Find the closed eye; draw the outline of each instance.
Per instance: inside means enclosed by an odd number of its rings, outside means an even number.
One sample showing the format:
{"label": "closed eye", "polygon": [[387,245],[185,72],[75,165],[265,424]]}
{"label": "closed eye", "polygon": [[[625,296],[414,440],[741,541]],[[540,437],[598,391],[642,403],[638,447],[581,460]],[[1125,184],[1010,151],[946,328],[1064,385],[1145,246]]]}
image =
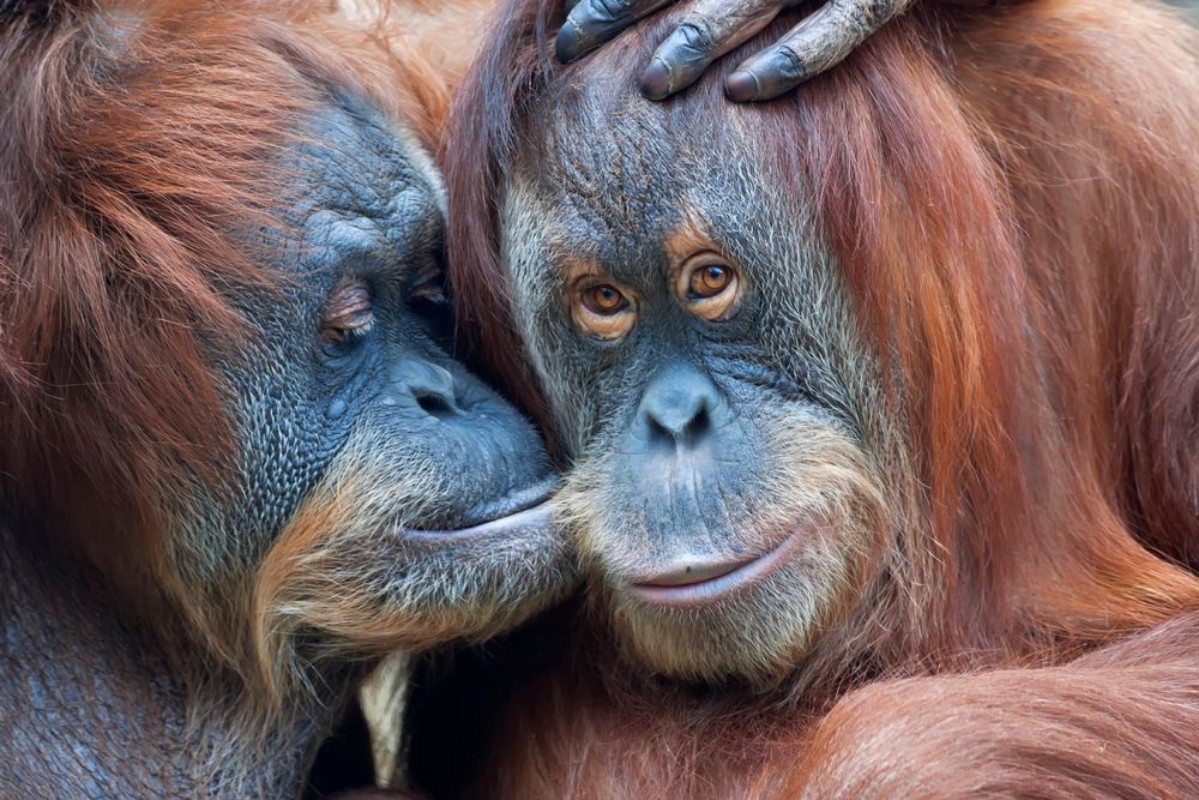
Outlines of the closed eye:
{"label": "closed eye", "polygon": [[428,264],[414,274],[405,291],[405,301],[410,310],[424,321],[433,336],[439,340],[448,340],[452,330],[452,306],[448,289],[447,275],[440,252],[435,251]]}
{"label": "closed eye", "polygon": [[331,294],[323,312],[320,329],[320,336],[326,343],[338,345],[349,343],[354,338],[364,336],[374,327],[375,321],[372,292],[370,287],[363,279],[355,278],[340,282]]}

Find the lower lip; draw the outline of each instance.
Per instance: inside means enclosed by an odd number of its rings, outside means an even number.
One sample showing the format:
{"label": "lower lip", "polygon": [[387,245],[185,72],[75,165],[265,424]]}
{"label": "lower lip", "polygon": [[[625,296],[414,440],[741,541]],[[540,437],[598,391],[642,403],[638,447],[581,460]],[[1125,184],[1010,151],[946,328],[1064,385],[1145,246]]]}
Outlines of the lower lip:
{"label": "lower lip", "polygon": [[448,539],[460,539],[481,538],[507,534],[522,530],[547,528],[552,525],[553,517],[549,502],[548,501],[513,514],[463,529],[434,531],[428,530],[402,529],[401,533],[406,539],[434,543]]}
{"label": "lower lip", "polygon": [[662,586],[643,584],[629,584],[626,590],[628,595],[644,603],[661,607],[683,609],[699,609],[727,598],[740,590],[758,583],[784,561],[790,549],[789,544],[797,537],[793,535],[772,550],[724,574],[706,581],[676,586]]}
{"label": "lower lip", "polygon": [[[467,512],[465,522],[475,522],[482,520],[479,525],[515,515],[521,512],[543,505],[548,499],[561,485],[561,477],[552,476],[540,482],[515,491],[500,499],[481,504]],[[511,512],[503,515],[504,511]]]}

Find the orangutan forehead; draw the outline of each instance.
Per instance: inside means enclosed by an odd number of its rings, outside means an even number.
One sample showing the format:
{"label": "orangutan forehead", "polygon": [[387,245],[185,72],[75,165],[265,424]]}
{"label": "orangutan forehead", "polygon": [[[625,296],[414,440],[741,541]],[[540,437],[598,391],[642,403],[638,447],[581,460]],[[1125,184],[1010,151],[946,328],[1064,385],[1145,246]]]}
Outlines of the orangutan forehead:
{"label": "orangutan forehead", "polygon": [[[515,175],[503,206],[503,239],[509,267],[520,273],[536,273],[537,280],[569,283],[586,276],[610,276],[634,285],[653,280],[652,275],[669,276],[683,261],[699,252],[724,252],[728,250],[730,226],[720,218],[721,210],[694,201],[689,190],[658,198],[642,198],[633,211],[602,198],[580,196],[568,198],[558,190],[548,190],[537,175]],[[744,208],[742,200],[735,207]]]}
{"label": "orangutan forehead", "polygon": [[306,262],[316,268],[368,270],[395,277],[419,268],[440,244],[444,222],[442,185],[419,145],[373,105],[347,93],[339,93],[306,120],[303,130],[283,156],[281,174],[288,177],[277,184],[274,199],[287,226],[302,238]]}
{"label": "orangutan forehead", "polygon": [[507,176],[502,229],[507,248],[543,252],[543,264],[570,265],[571,276],[600,270],[620,278],[625,273],[641,275],[705,249],[723,253],[725,243],[750,236],[760,240],[772,231],[748,231],[745,224],[753,218],[764,219],[770,184],[753,164],[722,162],[717,154],[682,150],[669,131],[645,138],[645,149],[632,149],[622,144],[632,134],[598,129],[576,137],[577,147],[568,151],[554,132],[547,132],[548,145],[534,157],[522,158]]}
{"label": "orangutan forehead", "polygon": [[371,103],[347,91],[337,91],[327,106],[316,111],[309,122],[314,133],[312,145],[301,145],[301,155],[306,156],[309,165],[323,174],[323,179],[330,184],[331,199],[348,204],[365,203],[374,209],[386,210],[405,201],[404,191],[416,192],[424,196],[440,210],[444,207],[444,189],[439,175],[425,151],[412,135]]}
{"label": "orangutan forehead", "polygon": [[541,172],[540,192],[556,187],[568,201],[603,201],[636,202],[650,194],[660,198],[678,193],[678,177],[674,166],[679,156],[679,140],[669,134],[660,114],[640,103],[626,102],[617,105],[603,96],[593,98],[584,93],[581,102],[558,107],[548,103],[527,121],[528,135],[523,137],[523,150],[519,165],[528,173]]}

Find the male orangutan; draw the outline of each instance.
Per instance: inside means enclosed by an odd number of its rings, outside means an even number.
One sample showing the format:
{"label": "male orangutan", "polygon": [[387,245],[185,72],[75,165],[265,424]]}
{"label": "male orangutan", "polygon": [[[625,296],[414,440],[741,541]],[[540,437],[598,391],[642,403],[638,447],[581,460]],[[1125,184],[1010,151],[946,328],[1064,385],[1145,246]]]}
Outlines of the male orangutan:
{"label": "male orangutan", "polygon": [[[1199,530],[1199,159],[1199,74],[1191,30],[1155,4],[1049,0],[972,13],[919,4],[842,64],[776,104],[736,106],[720,95],[730,65],[665,105],[642,100],[633,70],[676,17],[665,14],[572,66],[555,66],[541,35],[562,23],[561,2],[511,0],[457,106],[449,152],[451,278],[464,309],[487,310],[475,340],[519,389],[522,346],[541,382],[553,426],[574,464],[561,500],[589,576],[586,600],[489,649],[483,686],[500,693],[472,771],[461,749],[437,764],[467,720],[425,716],[430,698],[416,705],[413,766],[425,788],[455,796],[540,798],[921,797],[1199,797],[1199,580],[1141,545],[1139,538],[1194,563]],[[442,697],[471,697],[468,675]]]}
{"label": "male orangutan", "polygon": [[447,354],[449,318],[439,261],[444,194],[427,152],[445,102],[445,90],[419,50],[397,33],[396,51],[303,3],[0,2],[0,665],[0,798],[296,797],[307,767],[373,659],[395,648],[415,648],[504,629],[551,601],[570,584],[570,561],[543,502],[556,483],[533,426]]}

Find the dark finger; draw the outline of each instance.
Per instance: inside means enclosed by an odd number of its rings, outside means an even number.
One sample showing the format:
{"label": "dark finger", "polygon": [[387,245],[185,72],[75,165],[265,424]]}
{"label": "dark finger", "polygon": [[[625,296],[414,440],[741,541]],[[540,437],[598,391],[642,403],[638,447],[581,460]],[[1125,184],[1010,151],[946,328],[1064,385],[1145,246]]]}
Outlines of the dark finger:
{"label": "dark finger", "polygon": [[786,0],[698,0],[676,29],[657,49],[641,79],[641,92],[649,99],[662,99],[691,85],[714,60],[742,44],[767,25],[786,4]]}
{"label": "dark finger", "polygon": [[726,82],[726,95],[732,100],[739,102],[771,99],[789,91],[799,84],[840,62],[871,34],[910,5],[912,0],[832,0],[789,32],[777,43],[743,62]]}
{"label": "dark finger", "polygon": [[555,47],[557,59],[563,63],[569,63],[616,36],[619,32],[634,22],[674,0],[579,0],[571,10],[556,37]]}

